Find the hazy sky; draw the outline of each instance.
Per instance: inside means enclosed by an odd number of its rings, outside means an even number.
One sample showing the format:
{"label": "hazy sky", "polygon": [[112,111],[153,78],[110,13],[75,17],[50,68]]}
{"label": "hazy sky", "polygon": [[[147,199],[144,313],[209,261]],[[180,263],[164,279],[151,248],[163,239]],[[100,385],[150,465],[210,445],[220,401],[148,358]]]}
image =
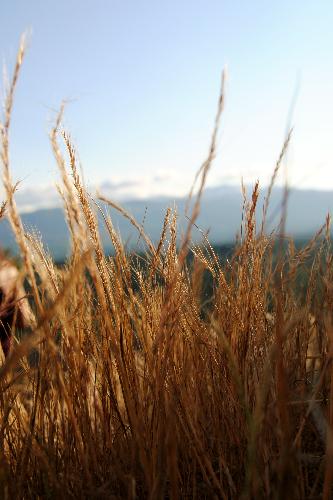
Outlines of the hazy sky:
{"label": "hazy sky", "polygon": [[78,147],[87,180],[92,183],[108,180],[119,182],[130,180],[138,183],[141,194],[164,190],[177,192],[188,185],[206,153],[214,118],[222,68],[228,65],[226,108],[219,143],[219,153],[211,177],[211,182],[239,182],[242,175],[247,182],[259,177],[264,182],[271,172],[283,141],[293,96],[299,86],[297,102],[291,121],[295,128],[288,164],[290,178],[299,187],[333,188],[333,145],[332,128],[333,106],[333,0],[238,1],[234,0],[153,0],[65,0],[1,0],[0,5],[0,54],[3,61],[12,69],[20,34],[29,28],[31,32],[28,51],[17,90],[12,135],[12,158],[15,178],[23,179],[25,186],[47,185],[56,180],[57,174],[48,140],[48,132],[63,98],[69,100],[65,121]]}

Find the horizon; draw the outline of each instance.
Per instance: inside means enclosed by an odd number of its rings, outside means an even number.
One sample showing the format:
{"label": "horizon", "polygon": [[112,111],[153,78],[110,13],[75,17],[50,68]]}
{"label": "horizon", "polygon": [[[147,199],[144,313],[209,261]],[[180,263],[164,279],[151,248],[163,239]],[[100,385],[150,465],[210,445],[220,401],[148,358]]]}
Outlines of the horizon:
{"label": "horizon", "polygon": [[[193,243],[201,241],[204,233],[209,232],[209,241],[213,246],[229,245],[234,242],[244,220],[242,213],[244,206],[244,199],[241,190],[234,185],[207,187],[203,194],[200,213],[192,233]],[[57,203],[29,206],[24,210],[23,199],[18,192],[16,198],[21,215],[24,231],[36,236],[42,242],[57,261],[63,260],[70,250],[70,236],[66,223],[66,219],[60,197]],[[288,199],[285,235],[296,241],[311,239],[327,220],[327,213],[333,214],[333,200],[332,191],[301,190],[291,188]],[[186,209],[186,196],[175,199],[165,196],[155,196],[150,198],[128,198],[119,202],[137,222],[153,242],[159,241],[165,215],[168,208],[176,210],[179,233],[187,226]],[[98,203],[106,216],[111,215],[113,225],[122,240],[126,242],[126,248],[139,249],[138,242],[137,229],[117,210],[106,206],[103,201],[97,199]],[[271,234],[279,225],[282,207],[284,203],[284,187],[276,186],[272,192],[269,204],[267,234]],[[0,229],[0,238],[2,246],[15,252],[17,248],[9,222],[4,217]],[[260,234],[261,219],[268,187],[260,188],[256,212],[257,230]],[[99,217],[99,231],[105,250],[110,248],[110,240],[103,219]],[[248,202],[252,199],[252,186],[245,186]],[[31,201],[31,192],[27,192],[26,199]],[[50,195],[47,190],[44,197],[50,199]],[[114,200],[114,195],[105,197]],[[58,194],[54,188],[51,193]]]}
{"label": "horizon", "polygon": [[[143,191],[140,180],[129,179],[116,182],[107,180],[103,183],[94,186],[92,185],[86,186],[89,192],[93,198],[98,199],[99,194],[114,200],[119,203],[146,202],[157,200],[167,200],[170,204],[187,198],[189,193],[189,188],[174,191],[163,189],[158,192],[158,185],[161,181],[153,177]],[[62,208],[63,203],[54,183],[35,187],[30,186],[26,187],[19,185],[15,196],[17,206],[20,213],[29,213],[41,210],[46,210],[56,208]],[[225,182],[220,184],[212,183],[207,183],[204,189],[204,193],[219,190],[228,190],[241,194],[241,183]],[[329,187],[325,189],[314,187],[306,187],[288,186],[288,192],[298,191],[306,193],[333,193],[333,188]],[[269,188],[269,183],[263,184],[259,183],[259,189],[261,193]],[[274,184],[273,190],[284,190],[286,185],[280,184]],[[254,183],[243,183],[248,193],[252,190]]]}

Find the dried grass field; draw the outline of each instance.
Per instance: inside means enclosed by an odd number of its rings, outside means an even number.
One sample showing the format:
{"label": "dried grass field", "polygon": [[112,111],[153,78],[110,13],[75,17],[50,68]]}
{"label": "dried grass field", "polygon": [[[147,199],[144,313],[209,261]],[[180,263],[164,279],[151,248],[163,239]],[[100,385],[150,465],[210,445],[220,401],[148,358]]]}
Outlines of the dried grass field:
{"label": "dried grass field", "polygon": [[[189,205],[187,229],[177,245],[177,215],[174,209],[167,212],[158,245],[152,243],[139,223],[109,200],[91,200],[79,175],[76,152],[69,135],[62,127],[62,110],[49,136],[62,181],[59,187],[71,236],[71,254],[63,268],[56,267],[39,238],[24,231],[15,202],[15,186],[10,173],[10,129],[14,93],[24,52],[22,44],[6,98],[1,129],[1,153],[3,180],[7,197],[0,214],[9,218],[20,252],[22,274],[26,277],[35,320],[30,332],[20,338],[0,368],[0,498],[23,498],[173,498],[256,498],[332,498],[333,460],[333,288],[333,259],[328,218],[308,245],[299,250],[284,234],[284,206],[279,228],[270,235],[264,229],[271,190],[289,143],[288,135],[278,160],[263,209],[263,223],[256,225],[255,216],[259,185],[244,202],[240,236],[231,259],[221,262],[204,234],[200,245],[192,245],[191,232],[197,218],[206,178],[216,152],[216,138],[223,107],[223,81],[209,153],[197,176],[198,187]],[[145,255],[127,252],[107,213],[100,206],[101,201],[117,207],[132,223],[146,247]],[[101,213],[115,252],[107,257],[100,242],[97,213]],[[208,274],[214,287],[208,301],[203,299],[203,279]]]}

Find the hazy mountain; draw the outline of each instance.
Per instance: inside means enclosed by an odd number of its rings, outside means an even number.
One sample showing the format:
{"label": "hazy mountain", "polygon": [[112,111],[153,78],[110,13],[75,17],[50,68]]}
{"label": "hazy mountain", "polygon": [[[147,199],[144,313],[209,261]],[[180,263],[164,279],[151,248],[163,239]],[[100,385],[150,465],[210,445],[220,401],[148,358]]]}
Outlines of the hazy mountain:
{"label": "hazy mountain", "polygon": [[[198,226],[204,231],[209,230],[209,238],[212,243],[225,243],[233,241],[240,227],[243,199],[239,188],[228,186],[221,186],[206,189],[203,197],[201,213],[197,222]],[[288,203],[287,232],[297,238],[313,234],[325,220],[327,213],[333,211],[333,192],[309,190],[297,190],[293,189],[290,193]],[[69,248],[68,232],[61,208],[50,208],[22,214],[23,224],[28,231],[34,230],[41,234],[44,242],[56,259],[62,258]],[[173,200],[168,197],[156,197],[143,200],[135,200],[123,202],[123,206],[141,223],[144,219],[144,227],[146,232],[154,241],[158,240],[162,227],[164,214],[168,206],[177,206],[180,227],[187,223],[184,214],[186,201],[183,197]],[[137,241],[138,235],[129,222],[121,216],[113,209],[109,210],[115,227],[118,228],[124,242],[128,242],[129,246],[134,246]],[[275,188],[272,195],[268,220],[271,220],[271,228],[278,223],[283,192],[281,188]],[[15,243],[7,220],[2,220],[0,224],[0,245],[4,247],[15,248]],[[259,200],[257,213],[259,221],[262,211],[263,200],[267,192],[262,190]],[[101,221],[101,232],[103,241],[107,249],[110,250],[110,243]],[[201,238],[200,230],[194,229],[193,236],[196,240]],[[252,192],[248,189],[248,198]]]}

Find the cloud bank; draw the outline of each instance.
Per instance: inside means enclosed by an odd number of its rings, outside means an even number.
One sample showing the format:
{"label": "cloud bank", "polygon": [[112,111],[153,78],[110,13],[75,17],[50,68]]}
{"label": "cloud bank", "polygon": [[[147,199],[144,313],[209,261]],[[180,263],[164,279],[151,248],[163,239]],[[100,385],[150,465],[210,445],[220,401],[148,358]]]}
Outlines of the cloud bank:
{"label": "cloud bank", "polygon": [[[139,175],[128,177],[118,175],[95,184],[89,181],[86,186],[90,194],[94,197],[98,197],[99,194],[116,201],[121,202],[159,198],[169,198],[170,200],[186,196],[191,186],[192,179],[182,173],[157,171],[155,175]],[[33,186],[33,185],[25,186],[23,183],[19,185],[15,195],[17,205],[21,213],[28,213],[40,209],[46,209],[60,207],[62,206],[62,201],[55,184]],[[215,178],[210,181],[208,185],[228,185],[233,184],[239,186],[239,180],[226,175],[224,178]],[[4,198],[3,190],[0,194],[0,200]]]}

